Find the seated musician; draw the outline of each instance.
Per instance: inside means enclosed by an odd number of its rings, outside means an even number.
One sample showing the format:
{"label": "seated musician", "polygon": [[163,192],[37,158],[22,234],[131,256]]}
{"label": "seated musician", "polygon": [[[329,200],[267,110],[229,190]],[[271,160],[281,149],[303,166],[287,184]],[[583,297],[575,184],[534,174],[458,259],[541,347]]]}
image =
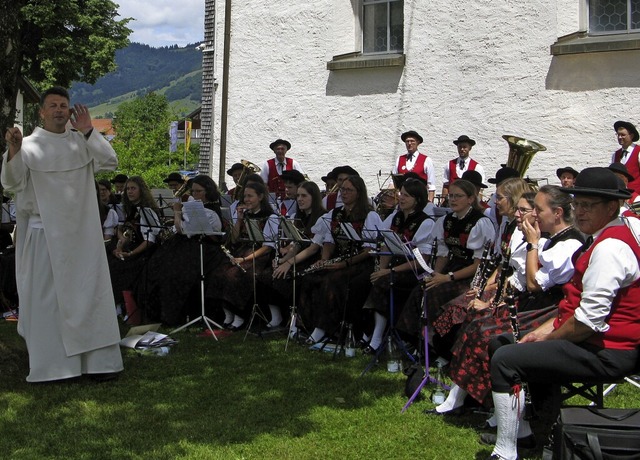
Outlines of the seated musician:
{"label": "seated musician", "polygon": [[[582,235],[572,226],[573,216],[570,196],[560,191],[558,187],[546,185],[531,199],[532,193],[525,193],[518,203],[516,214],[518,229],[510,241],[519,243],[512,250],[511,265],[514,271],[508,280],[509,286],[516,292],[519,324],[523,332],[531,330],[557,314],[556,304],[562,297],[562,285],[570,279],[574,271],[571,256],[583,243]],[[488,309],[491,304],[481,299],[473,299],[469,304],[469,315],[451,351],[453,356],[448,370],[454,383],[446,401],[435,409],[433,413],[452,413],[462,408],[466,395],[471,395],[479,404],[486,404],[491,390],[488,345],[492,337],[511,331],[508,308],[501,302]],[[495,421],[488,420],[489,426],[495,426]],[[524,250],[525,257],[520,256]]]}
{"label": "seated musician", "polygon": [[[379,260],[379,269],[371,273],[372,288],[363,308],[374,315],[374,328],[370,337],[363,337],[368,344],[363,350],[364,354],[375,354],[381,344],[384,333],[390,313],[390,279],[393,275],[394,303],[394,315],[400,314],[398,307],[403,305],[411,291],[418,283],[412,267],[416,262],[409,262],[403,257],[395,257],[391,255],[380,255]],[[413,247],[417,247],[426,257],[430,257],[432,247],[431,242],[434,220],[425,214],[423,210],[428,200],[428,196],[426,188],[422,182],[416,179],[409,179],[404,181],[400,190],[399,201],[399,208],[384,220],[380,230],[392,230],[405,242],[411,242]],[[383,245],[382,252],[387,249]]]}
{"label": "seated musician", "polygon": [[[175,228],[175,235],[162,243],[148,261],[138,291],[138,304],[143,307],[148,321],[161,321],[164,325],[175,326],[182,324],[189,312],[185,309],[188,304],[200,306],[200,295],[189,295],[199,291],[201,248],[202,250],[203,273],[206,279],[210,273],[226,259],[219,247],[219,235],[190,235],[195,230],[187,212],[183,211],[184,206],[182,202],[178,202],[174,204]],[[190,180],[190,194],[196,202],[202,201],[211,232],[220,233],[222,228],[220,205],[220,194],[216,184],[209,176],[199,175]]]}
{"label": "seated musician", "polygon": [[356,321],[371,286],[369,278],[373,270],[374,261],[367,253],[376,243],[350,240],[344,233],[341,223],[349,224],[361,238],[368,239],[382,224],[380,217],[370,208],[365,182],[358,176],[350,176],[342,182],[341,190],[343,205],[327,213],[320,220],[325,229],[314,237],[314,245],[322,248],[322,258],[317,264],[322,270],[305,276],[300,284],[300,301],[299,306],[300,318],[308,330],[314,328],[307,341],[308,345],[323,340],[326,334],[330,336],[338,331],[343,318],[350,322]]}
{"label": "seated musician", "polygon": [[[172,172],[163,180],[174,194],[180,193],[181,189],[185,186],[185,180],[181,174],[177,172]],[[188,193],[182,193],[180,196],[180,201],[184,202],[194,200]]]}
{"label": "seated musician", "polygon": [[321,177],[321,180],[325,183],[325,188],[322,192],[322,196],[323,198],[330,193],[336,188],[337,180],[337,174],[332,170],[326,175]]}
{"label": "seated musician", "polygon": [[139,176],[132,176],[125,183],[125,194],[123,198],[123,207],[125,214],[125,221],[117,230],[118,239],[116,247],[109,258],[109,265],[112,284],[116,304],[123,304],[123,291],[131,289],[135,284],[147,259],[149,253],[154,244],[160,228],[158,216],[158,208],[149,188],[143,178]]}
{"label": "seated musician", "polygon": [[433,275],[425,280],[424,285],[416,287],[412,292],[398,320],[398,329],[405,334],[407,339],[416,342],[419,336],[422,305],[423,288],[427,289],[427,318],[432,318],[442,305],[468,290],[470,280],[479,264],[485,242],[494,240],[495,232],[492,223],[483,214],[478,204],[475,186],[466,180],[460,179],[450,186],[449,200],[452,211],[436,221],[434,232],[437,249],[437,255]]}
{"label": "seated musician", "polygon": [[529,423],[522,419],[525,395],[520,389],[523,382],[560,383],[587,381],[615,381],[637,369],[640,339],[640,311],[637,307],[640,294],[640,247],[636,236],[640,233],[640,223],[635,219],[619,219],[619,200],[629,198],[630,192],[619,188],[617,178],[606,168],[593,167],[584,169],[577,176],[574,187],[561,190],[573,194],[577,229],[589,236],[583,247],[574,254],[575,271],[571,281],[563,285],[564,298],[558,303],[558,315],[521,338],[519,343],[500,346],[492,356],[490,367],[493,400],[498,425],[497,440],[490,459],[512,460],[517,458],[517,439],[531,433]]}
{"label": "seated musician", "polygon": [[260,175],[255,173],[247,175],[244,185],[238,184],[234,190],[234,194],[235,200],[231,204],[229,208],[230,213],[231,217],[231,222],[227,223],[230,227],[237,222],[238,218],[237,207],[243,202],[244,198],[243,194],[244,186],[245,185],[251,183],[258,183],[266,186]]}
{"label": "seated musician", "polygon": [[342,195],[340,191],[343,182],[350,176],[359,176],[359,174],[353,167],[346,165],[337,167],[332,170],[331,174],[335,176],[336,184],[333,192],[327,193],[323,199],[323,207],[329,211],[339,207],[343,206]]}
{"label": "seated musician", "polygon": [[296,204],[298,185],[305,181],[304,175],[296,170],[292,170],[288,171],[284,171],[280,177],[284,183],[285,191],[285,195],[284,199],[276,198],[277,210],[281,216],[289,218],[293,217],[297,213]]}
{"label": "seated musician", "polygon": [[236,186],[237,186],[243,171],[244,171],[244,166],[240,163],[234,163],[231,168],[226,171],[228,175],[232,177],[235,185],[234,187],[228,190],[227,194],[232,197],[235,195]]}
{"label": "seated musician", "polygon": [[124,174],[120,173],[113,177],[110,181],[114,187],[114,196],[117,203],[121,203],[122,199],[125,194],[125,186],[127,179],[128,181],[128,176]]}
{"label": "seated musician", "polygon": [[[243,203],[237,207],[237,219],[232,228],[230,237],[231,243],[229,259],[223,262],[216,271],[208,277],[209,281],[206,294],[208,303],[222,308],[225,316],[223,325],[229,330],[234,332],[240,330],[244,327],[249,305],[253,301],[254,287],[261,273],[270,266],[278,230],[278,220],[269,202],[269,194],[264,184],[249,182],[244,186]],[[265,242],[259,243],[250,240],[246,223],[261,231]]]}
{"label": "seated musician", "polygon": [[[523,240],[523,234],[518,228],[517,210],[520,197],[531,190],[528,184],[522,178],[509,178],[500,183],[496,192],[496,208],[499,213],[503,217],[499,231],[496,233],[494,247],[496,256],[502,258],[502,267],[523,267],[526,256]],[[448,361],[450,357],[450,350],[459,331],[461,325],[467,317],[468,303],[476,294],[476,290],[466,291],[466,292],[438,308],[436,312],[429,317],[433,335],[432,340],[433,347],[438,356]],[[488,287],[485,291],[483,300],[492,299],[496,293],[496,281],[499,270],[497,266],[487,282]],[[505,272],[502,277],[503,281],[509,273]]]}
{"label": "seated musician", "polygon": [[[103,239],[107,242],[111,240],[114,237],[119,221],[118,215],[114,209],[110,207],[108,197],[111,195],[110,190],[110,183],[106,180],[96,181],[96,187],[98,199],[99,214],[100,216],[103,232]],[[104,183],[108,184],[109,190],[108,195],[103,190],[108,186]],[[107,195],[107,199],[105,201],[105,195]]]}
{"label": "seated musician", "polygon": [[[306,247],[302,252],[299,244],[290,243],[285,246],[281,244],[279,250],[281,254],[274,262],[274,268],[272,274],[272,280],[268,295],[271,320],[266,326],[268,331],[279,327],[283,321],[282,308],[291,305],[298,300],[293,299],[293,281],[290,276],[295,262],[296,280],[302,270],[317,260],[318,252],[315,248],[307,251]],[[314,182],[306,181],[300,184],[297,191],[297,211],[294,217],[294,225],[300,230],[301,234],[310,239],[314,237],[314,233],[321,232],[323,224],[317,220],[327,212],[322,206],[322,198],[318,187]],[[296,330],[295,324],[292,331]]]}

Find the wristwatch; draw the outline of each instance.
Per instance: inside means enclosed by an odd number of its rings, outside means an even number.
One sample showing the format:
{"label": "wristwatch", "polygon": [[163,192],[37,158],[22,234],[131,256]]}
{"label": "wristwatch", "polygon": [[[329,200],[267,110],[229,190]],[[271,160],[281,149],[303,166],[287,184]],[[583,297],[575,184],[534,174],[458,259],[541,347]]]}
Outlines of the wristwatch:
{"label": "wristwatch", "polygon": [[529,251],[534,250],[532,249],[538,250],[539,247],[538,244],[536,244],[528,243],[526,246],[526,250]]}
{"label": "wristwatch", "polygon": [[451,281],[454,281],[455,280],[454,273],[452,272],[448,272],[449,277]]}

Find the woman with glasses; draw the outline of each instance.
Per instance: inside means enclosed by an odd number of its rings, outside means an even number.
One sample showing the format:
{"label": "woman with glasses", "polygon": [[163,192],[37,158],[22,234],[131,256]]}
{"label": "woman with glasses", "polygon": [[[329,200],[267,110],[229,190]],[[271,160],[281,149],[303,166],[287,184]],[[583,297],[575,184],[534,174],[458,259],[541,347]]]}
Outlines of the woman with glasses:
{"label": "woman with glasses", "polygon": [[[380,218],[372,209],[369,203],[366,186],[360,177],[352,175],[345,179],[340,189],[343,205],[325,214],[319,221],[320,230],[314,237],[313,242],[322,249],[321,260],[315,264],[322,270],[305,276],[300,284],[300,298],[299,307],[300,317],[308,331],[314,328],[307,340],[307,344],[313,344],[337,332],[343,319],[350,323],[359,320],[361,308],[368,294],[370,287],[369,279],[374,267],[374,261],[368,253],[375,245],[376,231],[383,226]],[[355,241],[354,236],[361,239]]]}
{"label": "woman with glasses", "polygon": [[[409,262],[403,257],[395,257],[391,255],[381,255],[379,259],[379,269],[371,274],[372,289],[364,305],[365,311],[373,313],[374,319],[374,327],[370,337],[363,336],[364,342],[369,342],[363,350],[363,354],[375,354],[380,346],[390,313],[390,295],[391,284],[393,280],[394,318],[401,312],[398,307],[403,305],[411,291],[417,285],[418,281],[414,273],[416,262]],[[406,179],[401,187],[398,202],[398,208],[384,220],[381,230],[390,230],[399,236],[402,241],[420,249],[421,253],[428,258],[431,254],[432,246],[431,241],[434,222],[423,210],[428,201],[427,191],[424,183],[416,179]],[[382,252],[389,251],[383,245]]]}
{"label": "woman with glasses", "polygon": [[495,234],[494,226],[484,214],[478,203],[476,187],[469,181],[459,179],[450,185],[448,196],[451,212],[437,220],[434,229],[434,234],[437,247],[437,254],[433,275],[422,284],[414,289],[398,321],[398,328],[415,342],[420,334],[420,319],[422,312],[423,287],[426,299],[427,317],[430,321],[445,303],[468,290],[471,277],[473,276],[479,263],[485,243],[493,241]]}
{"label": "woman with glasses", "polygon": [[[570,279],[574,270],[572,260],[573,253],[582,246],[583,236],[572,226],[573,216],[571,196],[562,192],[555,186],[545,185],[535,194],[526,192],[519,201],[516,210],[516,219],[518,223],[518,233],[513,236],[520,242],[515,249],[517,263],[511,263],[514,270],[508,281],[515,293],[519,327],[522,334],[534,329],[556,314],[556,305],[562,297],[562,285]],[[482,300],[474,299],[469,304],[469,316],[452,348],[452,356],[449,373],[454,383],[446,401],[435,409],[432,413],[462,412],[465,398],[468,394],[481,404],[490,403],[489,344],[492,338],[501,334],[512,334],[508,308],[502,303],[492,309],[488,308],[491,304]],[[524,251],[524,263],[519,255]],[[490,425],[495,426],[495,421],[488,421]],[[531,433],[523,433],[522,438]]]}
{"label": "woman with glasses", "polygon": [[[502,216],[500,228],[495,236],[494,245],[495,257],[507,262],[511,268],[519,265],[524,266],[525,252],[522,243],[522,235],[517,228],[518,222],[516,216],[517,206],[521,196],[532,189],[522,178],[509,178],[500,183],[497,188],[495,198],[497,212]],[[435,351],[439,356],[448,361],[451,357],[450,351],[459,330],[459,325],[466,320],[469,300],[476,296],[476,290],[471,290],[442,306],[431,320],[433,327],[432,345]],[[483,300],[489,300],[494,297],[500,271],[497,267],[486,282],[487,288],[483,296]]]}
{"label": "woman with glasses", "polygon": [[[138,303],[143,305],[148,321],[153,322],[160,321],[167,326],[177,326],[184,322],[188,314],[185,306],[189,304],[200,310],[200,245],[202,241],[203,269],[206,279],[209,273],[222,262],[224,257],[219,246],[219,235],[206,235],[192,234],[194,230],[189,211],[182,209],[193,204],[179,201],[173,204],[175,234],[160,245],[148,262],[140,285]],[[222,229],[221,219],[220,196],[216,183],[209,176],[199,175],[189,180],[190,195],[195,202],[202,202],[208,225],[207,230],[219,234]]]}

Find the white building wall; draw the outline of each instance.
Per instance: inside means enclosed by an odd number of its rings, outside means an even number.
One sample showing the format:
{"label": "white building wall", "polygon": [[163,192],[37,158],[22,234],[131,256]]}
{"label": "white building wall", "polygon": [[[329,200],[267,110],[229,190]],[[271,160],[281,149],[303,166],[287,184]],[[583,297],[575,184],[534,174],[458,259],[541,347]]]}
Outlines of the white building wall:
{"label": "white building wall", "polygon": [[[249,0],[232,4],[232,17],[228,128],[226,168],[243,158],[259,164],[272,155],[267,145],[279,136],[292,142],[291,156],[297,159],[315,182],[336,165],[350,164],[360,172],[369,187],[378,187],[377,172],[386,177],[404,146],[399,137],[402,132],[414,128],[426,139],[420,149],[432,156],[436,165],[438,191],[442,182],[442,171],[447,161],[457,155],[452,140],[465,133],[478,141],[471,155],[483,164],[490,177],[507,158],[508,146],[501,136],[508,133],[543,143],[549,150],[537,154],[528,171],[529,177],[549,177],[549,183],[558,183],[554,169],[572,164],[576,169],[607,164],[617,145],[612,125],[618,119],[637,121],[632,102],[639,96],[636,52],[595,53],[590,55],[550,56],[550,47],[558,37],[578,31],[581,0],[543,0],[524,2],[513,0],[434,0],[429,2],[405,0],[405,67],[328,71],[325,64],[335,55],[359,51],[358,0],[322,0],[307,2]],[[217,80],[222,81],[222,57],[224,2],[217,2]],[[216,93],[214,142],[218,143],[220,128],[221,86]],[[218,177],[218,144],[214,148],[212,177]]]}

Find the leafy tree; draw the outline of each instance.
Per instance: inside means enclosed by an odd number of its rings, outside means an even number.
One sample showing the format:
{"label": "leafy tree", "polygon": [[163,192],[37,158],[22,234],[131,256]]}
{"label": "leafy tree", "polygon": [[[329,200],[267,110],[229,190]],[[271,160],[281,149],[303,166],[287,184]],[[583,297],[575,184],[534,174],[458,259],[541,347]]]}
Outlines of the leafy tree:
{"label": "leafy tree", "polygon": [[[129,18],[117,20],[117,4],[108,0],[59,0],[51,1],[29,0],[13,0],[3,2],[3,11],[0,17],[0,47],[4,52],[0,69],[0,86],[1,96],[0,127],[2,131],[14,123],[17,89],[17,78],[20,73],[41,89],[54,84],[68,87],[72,81],[95,82],[100,76],[115,69],[115,50],[127,46],[130,30],[127,26]],[[4,135],[0,142],[4,145]]]}
{"label": "leafy tree", "polygon": [[[123,102],[116,111],[113,124],[116,136],[112,144],[118,155],[120,171],[128,175],[139,175],[143,177],[150,187],[165,187],[162,181],[170,172],[182,169],[184,146],[176,152],[170,154],[169,126],[172,118],[166,97],[155,93],[151,93],[131,101]],[[199,146],[192,145],[187,156],[188,165],[197,163],[197,155],[199,151]]]}

